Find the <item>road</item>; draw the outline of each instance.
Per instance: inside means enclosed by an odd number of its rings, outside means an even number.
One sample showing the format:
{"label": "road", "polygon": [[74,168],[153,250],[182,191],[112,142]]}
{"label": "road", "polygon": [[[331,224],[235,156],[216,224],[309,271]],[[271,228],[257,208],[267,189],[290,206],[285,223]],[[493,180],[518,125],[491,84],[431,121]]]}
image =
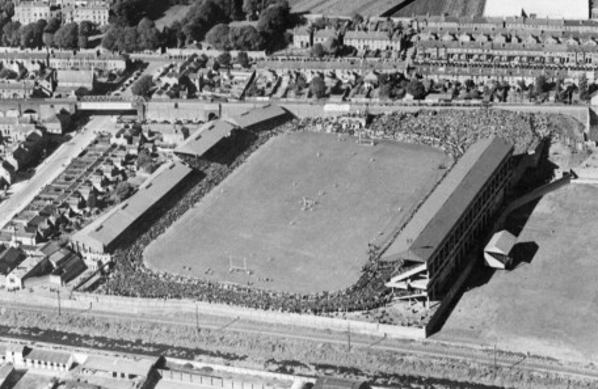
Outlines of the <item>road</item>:
{"label": "road", "polygon": [[[195,317],[191,315],[155,315],[142,315],[131,313],[99,311],[91,307],[85,310],[61,308],[62,314],[68,313],[76,315],[83,315],[100,319],[108,319],[113,322],[130,319],[165,325],[185,325],[224,332],[235,332],[250,335],[268,336],[285,340],[289,339],[347,346],[348,350],[360,349],[372,349],[428,358],[441,358],[459,361],[469,361],[491,366],[514,369],[531,372],[541,372],[594,380],[598,380],[598,370],[577,365],[566,365],[553,360],[520,354],[503,353],[464,344],[454,344],[429,340],[423,341],[402,340],[351,334],[350,347],[347,333],[285,326],[266,325],[262,323],[207,315],[203,313]],[[18,303],[3,302],[3,307],[36,312],[57,313],[57,306],[46,306],[25,305]]]}
{"label": "road", "polygon": [[84,149],[90,144],[95,137],[94,132],[102,130],[109,131],[116,129],[109,116],[100,116],[94,118],[87,124],[86,129],[83,133],[76,134],[72,140],[62,145],[37,167],[35,174],[28,180],[19,183],[8,189],[9,198],[0,204],[0,226],[4,226],[18,213],[30,203],[43,187],[48,185],[62,173],[67,165]]}

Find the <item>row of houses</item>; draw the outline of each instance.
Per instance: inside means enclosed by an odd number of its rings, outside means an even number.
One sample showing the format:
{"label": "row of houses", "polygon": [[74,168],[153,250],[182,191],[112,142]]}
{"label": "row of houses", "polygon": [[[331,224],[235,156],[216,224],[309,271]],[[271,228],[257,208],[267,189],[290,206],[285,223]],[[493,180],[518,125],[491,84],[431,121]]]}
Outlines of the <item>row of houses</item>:
{"label": "row of houses", "polygon": [[325,44],[333,39],[342,44],[353,47],[360,51],[377,50],[386,50],[401,51],[403,44],[403,35],[401,31],[359,30],[348,30],[343,32],[330,28],[318,29],[313,29],[308,26],[296,27],[292,32],[293,36],[293,44],[294,48],[301,49],[309,48],[316,44]]}
{"label": "row of houses", "polygon": [[584,47],[583,48],[566,45],[522,44],[465,43],[456,42],[421,41],[416,47],[414,64],[436,63],[440,62],[454,65],[461,64],[465,66],[478,64],[489,67],[500,66],[528,68],[533,67],[570,69],[574,71],[582,69],[592,73],[598,61],[598,46]]}
{"label": "row of houses", "polygon": [[481,30],[486,30],[509,29],[519,31],[542,31],[591,32],[598,33],[598,21],[585,19],[563,19],[539,18],[522,16],[512,17],[479,17],[427,16],[417,16],[412,19],[412,24],[415,29],[420,30],[427,28],[467,28]]}
{"label": "row of houses", "polygon": [[[154,379],[157,372],[156,368],[160,366],[162,357],[146,357],[142,358],[122,357],[76,353],[49,348],[31,347],[13,343],[0,343],[0,387],[9,382],[11,377],[17,374],[16,370],[30,370],[39,371],[70,372],[68,377],[75,381],[88,380],[93,382],[95,378],[102,379],[112,379],[129,381],[135,387],[143,387],[147,380]],[[117,387],[123,387],[119,383]]]}
{"label": "row of houses", "polygon": [[92,93],[96,86],[96,76],[94,70],[57,70],[50,68],[30,73],[18,63],[6,65],[10,68],[16,68],[20,78],[13,80],[0,79],[0,98],[9,99],[43,98],[55,96],[65,96],[80,93],[84,90],[84,94]]}
{"label": "row of houses", "polygon": [[4,47],[0,53],[0,63],[4,66],[12,66],[16,63],[29,71],[39,71],[47,68],[51,68],[59,70],[69,70],[73,69],[84,70],[125,71],[130,64],[130,60],[127,55],[115,54],[99,50],[62,51],[56,50],[16,50]]}
{"label": "row of houses", "polygon": [[49,1],[27,0],[15,1],[14,15],[12,20],[20,22],[23,25],[34,23],[41,19],[49,20],[51,18],[61,19],[63,23],[90,21],[98,26],[107,25],[109,22],[109,2],[101,0],[83,0],[71,1],[57,0]]}

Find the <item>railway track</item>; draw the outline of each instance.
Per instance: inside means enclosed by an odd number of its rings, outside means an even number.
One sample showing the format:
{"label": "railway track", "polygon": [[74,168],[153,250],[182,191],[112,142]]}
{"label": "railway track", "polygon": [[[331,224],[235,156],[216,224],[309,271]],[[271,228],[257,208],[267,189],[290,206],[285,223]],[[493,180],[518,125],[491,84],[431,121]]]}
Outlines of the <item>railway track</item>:
{"label": "railway track", "polygon": [[[276,327],[257,322],[214,316],[201,315],[200,319],[183,316],[178,316],[174,318],[157,315],[144,315],[108,312],[91,309],[80,310],[62,308],[63,313],[108,319],[116,321],[126,319],[140,320],[145,322],[168,325],[184,325],[217,331],[244,333],[242,334],[268,336],[288,340],[288,339],[348,346],[348,351],[359,349],[387,351],[405,355],[473,362],[496,368],[516,369],[521,371],[549,373],[564,376],[598,381],[598,370],[578,366],[561,364],[557,361],[523,354],[508,353],[479,347],[435,341],[418,341],[369,337],[362,335],[341,332],[316,330],[293,327]],[[5,303],[2,307],[16,310],[57,314],[56,308],[50,307]]]}

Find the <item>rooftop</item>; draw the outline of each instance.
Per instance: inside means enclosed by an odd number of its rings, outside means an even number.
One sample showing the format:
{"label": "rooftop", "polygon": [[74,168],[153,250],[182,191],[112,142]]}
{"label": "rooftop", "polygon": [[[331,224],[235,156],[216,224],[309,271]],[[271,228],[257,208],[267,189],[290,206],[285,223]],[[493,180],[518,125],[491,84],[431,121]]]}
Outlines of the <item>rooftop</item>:
{"label": "rooftop", "polygon": [[133,196],[74,235],[72,240],[93,247],[107,247],[117,239],[127,229],[146,212],[192,172],[192,169],[178,162],[171,162],[160,167],[138,190]]}
{"label": "rooftop", "polygon": [[92,355],[87,358],[81,366],[83,369],[87,369],[108,372],[124,373],[128,375],[133,375],[143,377],[147,377],[152,367],[157,363],[157,359],[153,360],[147,359],[130,359]]}
{"label": "rooftop", "polygon": [[249,128],[259,124],[267,122],[271,120],[287,116],[291,117],[286,110],[276,105],[268,105],[261,107],[252,109],[239,115],[233,116],[225,120],[241,128]]}
{"label": "rooftop", "polygon": [[51,350],[33,349],[23,357],[25,359],[50,362],[57,364],[62,364],[67,365],[71,359],[71,354],[64,352],[57,351]]}
{"label": "rooftop", "polygon": [[490,178],[501,162],[511,154],[514,147],[498,137],[493,137],[480,140],[471,146],[432,193],[428,199],[420,208],[414,216],[411,222],[424,227],[409,248],[410,259],[422,262],[427,262],[450,232]]}
{"label": "rooftop", "polygon": [[177,153],[198,156],[202,156],[222,139],[226,137],[230,136],[235,127],[231,124],[223,120],[215,120],[217,121],[208,122],[203,125],[195,132],[190,135],[175,151]]}

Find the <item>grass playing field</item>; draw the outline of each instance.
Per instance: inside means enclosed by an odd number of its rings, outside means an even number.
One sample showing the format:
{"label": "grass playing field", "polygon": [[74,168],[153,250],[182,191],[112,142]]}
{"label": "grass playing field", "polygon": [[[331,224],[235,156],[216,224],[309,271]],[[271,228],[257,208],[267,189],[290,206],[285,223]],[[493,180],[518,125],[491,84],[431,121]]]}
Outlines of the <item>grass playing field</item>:
{"label": "grass playing field", "polygon": [[166,26],[170,26],[174,21],[178,20],[182,20],[189,10],[191,6],[183,5],[174,5],[167,10],[160,18],[155,21],[156,26],[160,31]]}
{"label": "grass playing field", "polygon": [[484,9],[486,0],[415,0],[398,11],[392,16],[401,17],[410,17],[413,15],[425,15],[438,16],[446,14],[453,17],[476,16],[482,16]]}
{"label": "grass playing field", "polygon": [[[302,293],[343,289],[356,282],[367,259],[368,242],[379,242],[384,233],[402,224],[417,204],[432,188],[444,172],[438,166],[448,163],[448,157],[438,150],[429,147],[386,142],[374,146],[356,145],[354,138],[306,132],[282,135],[272,139],[253,155],[249,160],[149,246],[144,254],[145,263],[153,269],[210,279],[221,282],[250,283],[259,288]],[[230,257],[235,265],[242,266],[244,257],[252,274],[229,273]]]}

